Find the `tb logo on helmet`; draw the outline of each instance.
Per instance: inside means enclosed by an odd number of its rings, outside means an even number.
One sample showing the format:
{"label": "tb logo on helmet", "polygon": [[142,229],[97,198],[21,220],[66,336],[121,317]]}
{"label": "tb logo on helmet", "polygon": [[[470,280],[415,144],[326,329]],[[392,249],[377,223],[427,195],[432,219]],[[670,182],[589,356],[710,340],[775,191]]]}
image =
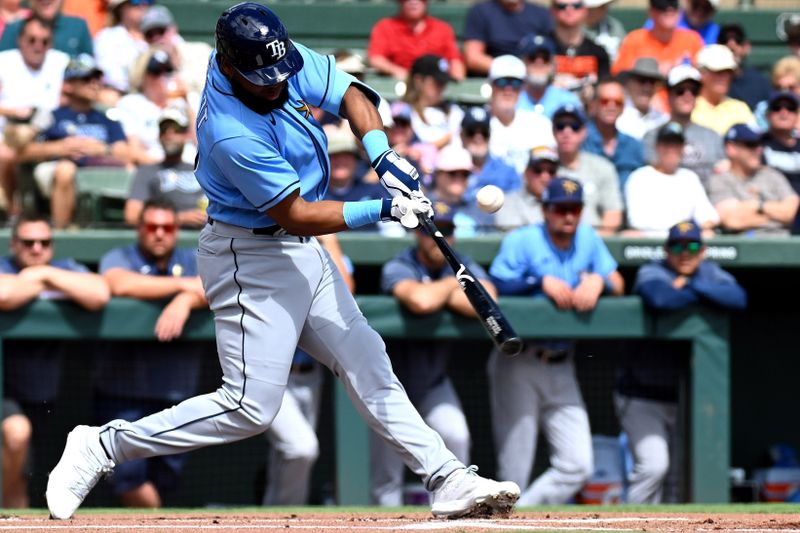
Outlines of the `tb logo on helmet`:
{"label": "tb logo on helmet", "polygon": [[272,56],[273,60],[278,60],[285,55],[286,51],[286,46],[284,42],[275,40],[268,43],[264,46],[269,50]]}

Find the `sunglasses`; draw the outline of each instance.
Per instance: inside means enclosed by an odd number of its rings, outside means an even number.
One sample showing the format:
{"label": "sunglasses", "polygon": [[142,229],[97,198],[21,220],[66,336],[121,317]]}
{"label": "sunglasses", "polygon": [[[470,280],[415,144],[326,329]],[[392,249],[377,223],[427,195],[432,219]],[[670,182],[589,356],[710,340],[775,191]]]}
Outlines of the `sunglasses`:
{"label": "sunglasses", "polygon": [[553,5],[554,8],[559,11],[564,11],[570,8],[577,10],[584,8],[585,4],[583,2],[567,3],[555,2]]}
{"label": "sunglasses", "polygon": [[695,242],[677,242],[669,244],[668,248],[671,254],[680,254],[686,252],[693,255],[697,254],[701,251],[702,245],[700,242],[693,241]]}
{"label": "sunglasses", "polygon": [[624,105],[624,99],[618,98],[600,98],[599,101],[600,105],[605,106],[614,105],[620,107]]}
{"label": "sunglasses", "polygon": [[177,228],[176,224],[163,224],[145,223],[144,228],[147,233],[156,233],[160,229],[167,234],[171,234],[176,232]]}
{"label": "sunglasses", "polygon": [[676,96],[680,97],[688,92],[695,96],[699,95],[699,88],[693,85],[691,86],[677,87],[670,90],[670,92]]}
{"label": "sunglasses", "polygon": [[553,165],[545,165],[539,164],[537,165],[532,165],[529,167],[533,173],[538,174],[544,174],[546,173],[552,176],[556,174],[557,170],[557,166]]}
{"label": "sunglasses", "polygon": [[144,35],[146,40],[152,40],[158,38],[162,36],[166,33],[166,28],[155,28],[147,31]]}
{"label": "sunglasses", "polygon": [[50,46],[52,40],[50,37],[46,37],[42,38],[33,36],[30,36],[25,39],[26,44],[33,45],[40,44],[45,47]]}
{"label": "sunglasses", "polygon": [[478,127],[480,128],[466,128],[462,130],[466,137],[473,137],[479,134],[488,139],[490,135],[488,128]]}
{"label": "sunglasses", "polygon": [[730,35],[720,37],[719,41],[726,44],[730,42],[730,41],[734,41],[736,45],[744,45],[745,41],[744,37],[738,34],[728,34]]}
{"label": "sunglasses", "polygon": [[26,248],[33,248],[36,243],[40,244],[42,248],[49,248],[52,244],[52,239],[25,239],[19,238],[18,241]]}
{"label": "sunglasses", "polygon": [[770,112],[779,112],[782,110],[786,110],[794,113],[798,112],[798,105],[792,102],[786,101],[778,101],[770,104],[769,109]]}
{"label": "sunglasses", "polygon": [[442,171],[442,173],[448,176],[453,177],[457,177],[467,179],[469,178],[470,172],[465,170],[456,170],[452,171]]}
{"label": "sunglasses", "polygon": [[515,78],[500,78],[493,81],[493,85],[501,89],[508,87],[510,87],[515,90],[521,89],[523,82],[522,80]]}
{"label": "sunglasses", "polygon": [[553,124],[554,128],[557,132],[561,132],[568,128],[575,132],[579,131],[583,128],[583,124],[578,121],[560,121]]}
{"label": "sunglasses", "polygon": [[583,206],[579,204],[554,204],[550,206],[550,210],[554,213],[560,216],[565,216],[569,214],[576,216],[580,215],[583,209]]}

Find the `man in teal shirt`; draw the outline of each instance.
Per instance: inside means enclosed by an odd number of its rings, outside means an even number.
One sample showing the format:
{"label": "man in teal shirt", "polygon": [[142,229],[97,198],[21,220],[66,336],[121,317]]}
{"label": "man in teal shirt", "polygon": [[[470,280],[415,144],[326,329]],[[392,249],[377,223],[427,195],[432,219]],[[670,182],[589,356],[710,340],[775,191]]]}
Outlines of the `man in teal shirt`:
{"label": "man in teal shirt", "polygon": [[[52,23],[53,27],[53,48],[64,52],[72,57],[82,53],[94,55],[92,39],[86,21],[79,17],[68,16],[61,13],[63,0],[50,1],[42,0],[29,0],[32,14]],[[23,21],[16,21],[5,28],[0,39],[0,51],[10,50],[17,47],[17,42],[21,27]]]}

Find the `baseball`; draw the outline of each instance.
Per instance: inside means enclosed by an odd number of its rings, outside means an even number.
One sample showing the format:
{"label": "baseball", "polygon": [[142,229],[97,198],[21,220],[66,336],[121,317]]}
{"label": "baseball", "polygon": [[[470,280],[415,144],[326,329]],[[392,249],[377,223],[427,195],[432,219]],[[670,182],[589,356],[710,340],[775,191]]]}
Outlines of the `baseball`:
{"label": "baseball", "polygon": [[479,208],[483,211],[489,213],[493,213],[499,210],[504,205],[504,193],[500,188],[494,185],[486,185],[477,192],[476,198]]}

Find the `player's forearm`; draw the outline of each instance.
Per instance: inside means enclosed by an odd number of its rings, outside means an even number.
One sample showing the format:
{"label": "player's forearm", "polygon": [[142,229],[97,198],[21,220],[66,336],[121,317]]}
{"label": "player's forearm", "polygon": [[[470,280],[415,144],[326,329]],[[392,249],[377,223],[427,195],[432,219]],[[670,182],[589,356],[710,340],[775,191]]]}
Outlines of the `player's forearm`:
{"label": "player's forearm", "polygon": [[372,103],[362,91],[355,86],[351,85],[347,90],[341,103],[340,110],[340,116],[347,119],[354,134],[360,139],[368,132],[372,130],[378,130],[383,131],[383,123],[376,106]]}
{"label": "player's forearm", "polygon": [[44,290],[45,285],[42,281],[21,279],[20,277],[12,275],[0,275],[0,310],[5,311],[14,310],[26,304],[38,296]]}
{"label": "player's forearm", "polygon": [[296,193],[267,211],[269,216],[290,234],[300,236],[314,236],[323,234],[336,233],[348,229],[343,212],[343,202],[324,200],[311,203],[304,200]]}
{"label": "player's forearm", "polygon": [[110,298],[110,288],[102,276],[91,273],[81,273],[58,269],[52,269],[47,278],[47,285],[51,288],[61,292],[70,299],[86,309],[93,311],[101,309],[107,304]]}

